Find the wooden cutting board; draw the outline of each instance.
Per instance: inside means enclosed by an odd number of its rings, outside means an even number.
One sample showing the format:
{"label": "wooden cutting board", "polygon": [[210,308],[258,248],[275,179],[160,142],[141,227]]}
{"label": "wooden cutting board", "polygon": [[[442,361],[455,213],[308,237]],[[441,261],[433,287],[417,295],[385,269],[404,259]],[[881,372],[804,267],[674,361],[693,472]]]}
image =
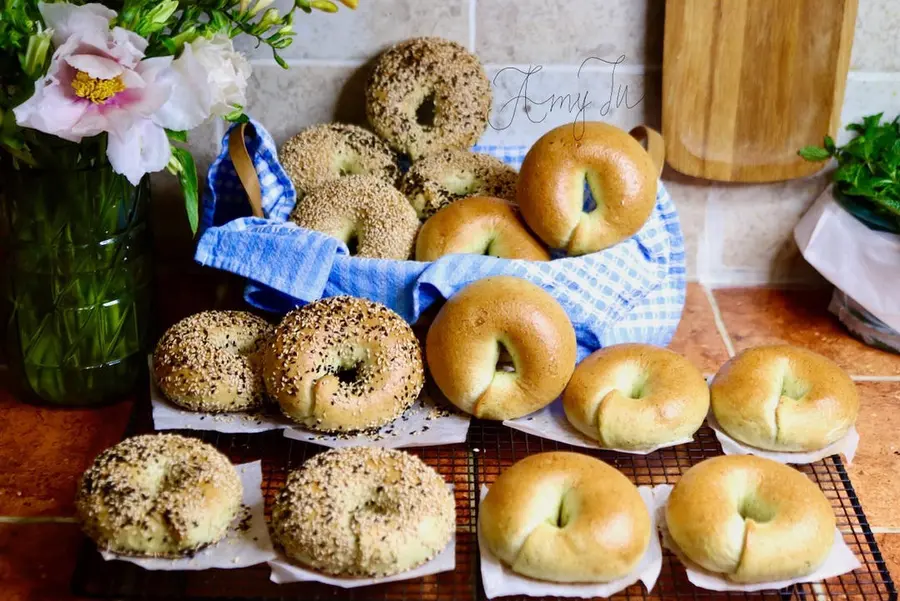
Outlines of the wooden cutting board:
{"label": "wooden cutting board", "polygon": [[825,134],[834,135],[839,125],[857,10],[857,0],[666,0],[663,76],[663,128],[669,165],[683,173],[712,180],[742,182],[778,181],[805,176],[822,169],[825,163],[807,163],[795,151],[808,144],[821,145]]}

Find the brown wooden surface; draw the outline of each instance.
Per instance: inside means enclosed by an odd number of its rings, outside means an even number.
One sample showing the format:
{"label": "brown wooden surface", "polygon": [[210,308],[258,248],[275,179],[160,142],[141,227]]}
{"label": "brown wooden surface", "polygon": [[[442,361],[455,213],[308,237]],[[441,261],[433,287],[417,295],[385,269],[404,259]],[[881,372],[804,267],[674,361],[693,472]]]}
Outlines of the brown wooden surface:
{"label": "brown wooden surface", "polygon": [[720,181],[752,182],[777,181],[805,176],[818,171],[825,163],[808,163],[795,154],[803,145],[821,144],[825,134],[834,135],[839,125],[857,10],[857,0],[667,0],[663,68],[663,129],[669,165],[685,174]]}

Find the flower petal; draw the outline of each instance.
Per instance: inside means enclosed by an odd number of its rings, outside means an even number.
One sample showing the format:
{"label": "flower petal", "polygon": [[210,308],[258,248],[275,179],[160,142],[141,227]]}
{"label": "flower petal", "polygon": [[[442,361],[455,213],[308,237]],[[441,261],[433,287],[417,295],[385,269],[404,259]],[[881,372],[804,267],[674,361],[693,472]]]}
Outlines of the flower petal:
{"label": "flower petal", "polygon": [[120,27],[114,27],[112,30],[108,50],[111,56],[128,67],[133,68],[143,58],[148,44],[147,40],[133,32]]}
{"label": "flower petal", "polygon": [[92,78],[105,79],[112,79],[122,74],[125,70],[119,63],[111,59],[99,56],[84,54],[78,54],[70,56],[64,58],[65,62],[77,70],[85,72]]}
{"label": "flower petal", "polygon": [[89,103],[67,96],[58,82],[46,83],[47,79],[36,82],[34,94],[26,101],[14,109],[17,124],[23,127],[30,128],[74,142],[80,142],[83,136],[95,135],[98,131],[79,133],[72,132],[73,128],[83,116],[88,107]]}
{"label": "flower petal", "polygon": [[165,168],[171,156],[171,148],[165,131],[148,119],[138,120],[128,131],[121,135],[117,133],[110,133],[107,149],[107,155],[114,171],[124,175],[133,185],[137,185],[143,176],[148,173],[159,171]]}
{"label": "flower petal", "polygon": [[54,45],[59,47],[73,34],[90,31],[106,33],[109,29],[111,21],[117,16],[116,12],[100,4],[95,3],[82,5],[77,5],[66,3],[52,3],[38,2],[38,9],[45,24],[48,28],[53,30],[52,40]]}
{"label": "flower petal", "polygon": [[164,127],[175,130],[190,130],[202,124],[210,115],[210,108],[212,103],[210,86],[208,84],[208,72],[194,56],[190,45],[186,43],[180,57],[172,63],[171,68],[164,73],[163,80],[170,84],[172,92],[167,101],[153,114],[153,120]]}

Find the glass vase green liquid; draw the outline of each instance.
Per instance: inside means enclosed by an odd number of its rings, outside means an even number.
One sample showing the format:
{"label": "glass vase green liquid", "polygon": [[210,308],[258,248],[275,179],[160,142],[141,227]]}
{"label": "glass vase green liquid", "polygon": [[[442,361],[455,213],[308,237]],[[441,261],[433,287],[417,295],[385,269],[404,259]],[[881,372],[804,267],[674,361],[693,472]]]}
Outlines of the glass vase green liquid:
{"label": "glass vase green liquid", "polygon": [[147,213],[150,187],[146,176],[138,186],[132,186],[123,176],[113,173],[108,165],[86,168],[33,169],[1,171],[2,232],[5,285],[8,315],[7,354],[13,376],[22,392],[31,399],[59,405],[88,405],[109,402],[130,393],[145,368],[152,274]]}

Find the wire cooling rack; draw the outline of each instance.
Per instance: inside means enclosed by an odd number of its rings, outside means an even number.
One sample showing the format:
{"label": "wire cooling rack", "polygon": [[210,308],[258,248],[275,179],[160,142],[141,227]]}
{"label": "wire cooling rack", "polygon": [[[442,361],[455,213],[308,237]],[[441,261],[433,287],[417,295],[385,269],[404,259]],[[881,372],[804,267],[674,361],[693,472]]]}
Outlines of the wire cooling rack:
{"label": "wire cooling rack", "polygon": [[[478,489],[484,484],[489,486],[504,469],[530,454],[556,450],[570,450],[594,455],[619,469],[637,485],[674,484],[685,470],[706,458],[722,454],[713,432],[705,427],[698,432],[693,443],[665,449],[643,456],[576,448],[509,429],[499,423],[474,420],[466,444],[410,449],[454,485],[457,515],[456,571],[388,584],[354,589],[343,589],[315,583],[272,584],[267,565],[231,570],[211,570],[191,572],[147,571],[128,562],[104,561],[90,541],[85,540],[72,584],[76,594],[98,598],[137,599],[319,600],[400,601],[472,601],[486,598],[481,586],[476,535]],[[662,571],[654,591],[648,594],[639,582],[612,598],[616,599],[689,600],[711,601],[736,599],[818,601],[896,601],[897,592],[843,464],[837,456],[800,468],[822,488],[834,507],[838,526],[863,566],[850,574],[819,583],[798,585],[779,591],[760,593],[720,593],[696,588],[688,582],[683,568],[670,552],[664,551]],[[279,431],[249,435],[231,435],[212,432],[185,431],[215,445],[235,463],[262,460],[264,491],[268,510],[287,473],[326,448],[284,438]],[[149,410],[136,410],[130,432],[150,431]]]}

